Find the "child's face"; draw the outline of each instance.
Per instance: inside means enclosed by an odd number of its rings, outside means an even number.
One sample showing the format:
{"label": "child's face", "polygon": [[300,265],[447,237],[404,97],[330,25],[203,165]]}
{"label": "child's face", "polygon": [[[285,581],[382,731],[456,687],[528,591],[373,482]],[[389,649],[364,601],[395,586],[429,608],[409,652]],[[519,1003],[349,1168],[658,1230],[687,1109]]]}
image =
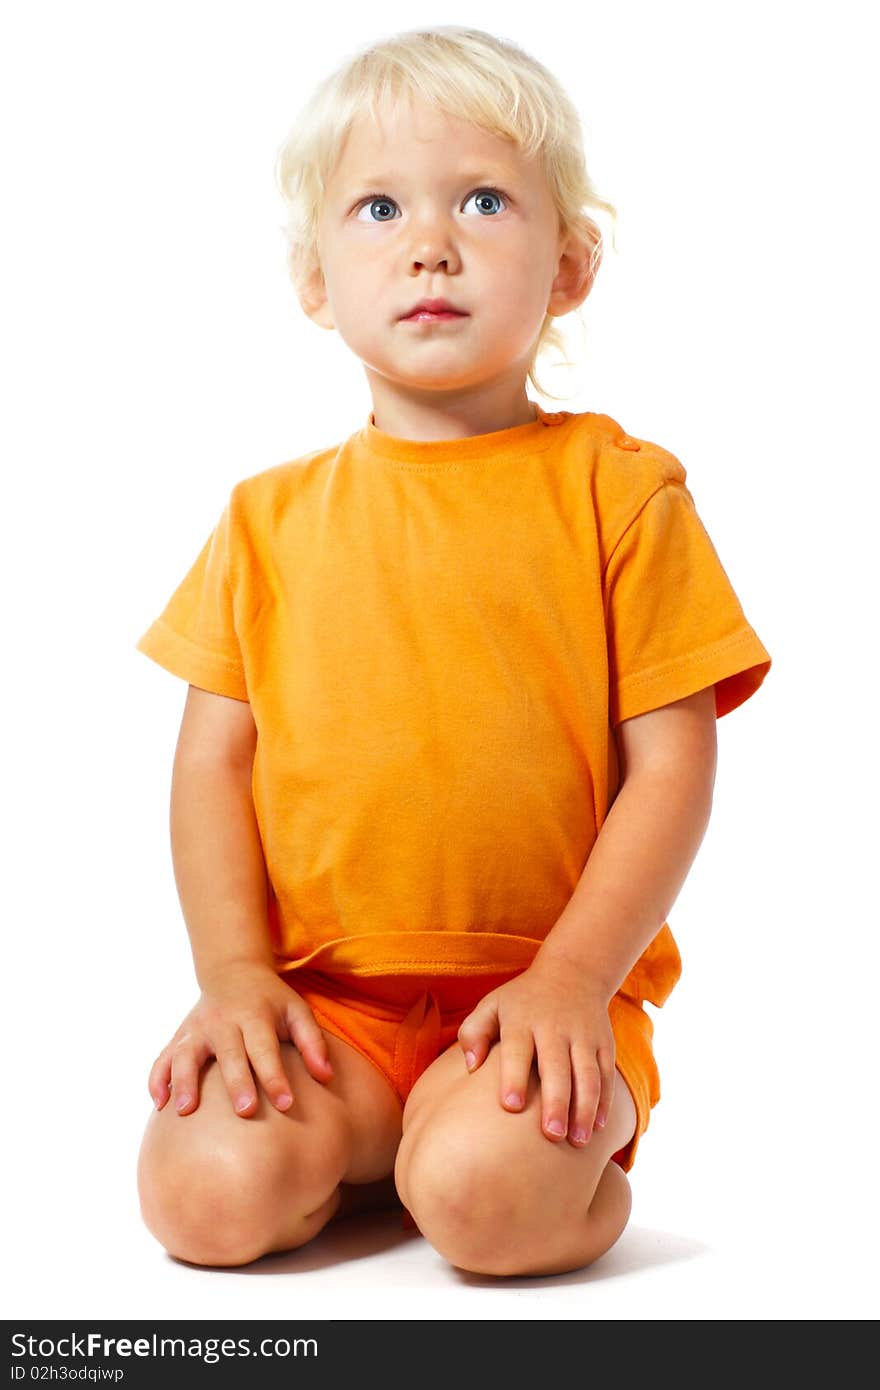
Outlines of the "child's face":
{"label": "child's face", "polygon": [[[418,99],[394,114],[387,106],[379,126],[362,117],[356,119],[328,185],[318,237],[323,280],[302,306],[320,325],[337,328],[350,349],[361,359],[374,386],[373,374],[418,392],[462,390],[506,379],[523,383],[545,313],[565,313],[581,302],[590,288],[583,272],[589,249],[560,233],[558,214],[538,160],[526,160],[512,142],[495,137]],[[429,321],[403,318],[420,299],[446,299],[465,316]]]}

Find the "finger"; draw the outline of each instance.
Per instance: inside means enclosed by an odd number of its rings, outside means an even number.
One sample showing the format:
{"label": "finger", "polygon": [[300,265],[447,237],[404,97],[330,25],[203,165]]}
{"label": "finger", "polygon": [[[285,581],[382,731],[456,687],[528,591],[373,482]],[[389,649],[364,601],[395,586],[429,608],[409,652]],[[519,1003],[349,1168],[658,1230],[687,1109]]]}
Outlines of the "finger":
{"label": "finger", "polygon": [[595,1119],[595,1126],[600,1129],[604,1127],[607,1122],[613,1100],[616,1082],[615,1052],[614,1048],[600,1048],[597,1054],[601,1076],[601,1091]]}
{"label": "finger", "polygon": [[588,1143],[593,1131],[597,1109],[602,1091],[602,1076],[596,1052],[589,1048],[572,1047],[572,1069],[573,1085],[570,1112],[570,1125],[569,1140],[577,1148]]}
{"label": "finger", "polygon": [[521,1110],[525,1104],[535,1047],[533,1035],[529,1029],[508,1027],[502,1031],[499,1047],[500,1055],[500,1100],[505,1109],[515,1111]]}
{"label": "finger", "polygon": [[308,1071],[317,1080],[325,1084],[333,1076],[333,1070],[325,1036],[308,1005],[297,996],[293,996],[286,1010],[286,1020],[291,1041],[300,1053]]}
{"label": "finger", "polygon": [[499,1024],[497,1006],[494,996],[490,994],[485,997],[465,1019],[458,1029],[457,1038],[464,1054],[465,1062],[469,1072],[475,1071],[483,1064],[493,1044],[499,1036]]}
{"label": "finger", "polygon": [[168,1101],[170,1094],[171,1068],[171,1047],[169,1044],[159,1055],[151,1067],[148,1079],[148,1090],[157,1110],[161,1110]]}
{"label": "finger", "polygon": [[290,1084],[283,1065],[279,1039],[275,1028],[262,1019],[257,1018],[244,1024],[242,1029],[247,1055],[259,1081],[272,1104],[280,1111],[287,1111],[293,1103]]}
{"label": "finger", "polygon": [[568,1130],[568,1121],[572,1084],[572,1065],[569,1045],[566,1041],[541,1039],[537,1043],[537,1062],[541,1086],[542,1129],[546,1137],[556,1143],[564,1139]]}
{"label": "finger", "polygon": [[206,1039],[197,1040],[186,1037],[178,1040],[173,1049],[170,1061],[171,1076],[170,1081],[170,1088],[175,1110],[180,1114],[190,1113],[199,1106],[199,1078],[201,1068],[212,1054],[210,1047]]}
{"label": "finger", "polygon": [[238,1028],[223,1028],[218,1034],[215,1043],[215,1056],[235,1112],[245,1118],[255,1113],[258,1105],[257,1092],[244,1044],[242,1033]]}

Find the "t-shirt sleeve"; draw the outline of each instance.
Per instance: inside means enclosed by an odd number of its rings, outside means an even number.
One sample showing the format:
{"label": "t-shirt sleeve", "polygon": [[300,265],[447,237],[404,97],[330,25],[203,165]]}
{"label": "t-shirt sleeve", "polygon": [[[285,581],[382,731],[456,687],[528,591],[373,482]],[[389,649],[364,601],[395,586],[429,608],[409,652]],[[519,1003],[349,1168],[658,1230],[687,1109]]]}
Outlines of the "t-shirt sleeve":
{"label": "t-shirt sleeve", "polygon": [[249,699],[243,659],[236,627],[234,589],[231,573],[231,503],[227,503],[221,516],[194,563],[159,615],[135,644],[137,649],[169,671],[193,685],[211,692],[243,700]]}
{"label": "t-shirt sleeve", "polygon": [[771,657],[748,621],[684,482],[668,476],[649,496],[626,527],[611,553],[605,571],[605,614],[608,649],[610,722],[612,726],[714,685],[717,719],[736,708],[759,688],[771,665]]}

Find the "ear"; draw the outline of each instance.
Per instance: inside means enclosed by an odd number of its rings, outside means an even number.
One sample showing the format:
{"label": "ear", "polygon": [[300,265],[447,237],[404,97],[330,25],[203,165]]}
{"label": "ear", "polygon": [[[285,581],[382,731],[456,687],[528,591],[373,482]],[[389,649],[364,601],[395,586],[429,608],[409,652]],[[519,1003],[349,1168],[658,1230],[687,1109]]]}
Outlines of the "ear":
{"label": "ear", "polygon": [[298,297],[304,313],[319,326],[333,330],[335,325],[327,296],[323,274],[319,264],[308,274],[298,289]]}
{"label": "ear", "polygon": [[551,316],[561,316],[574,310],[582,304],[592,289],[601,261],[601,252],[591,270],[590,264],[595,242],[581,233],[572,232],[562,242],[557,273],[552,285],[547,311]]}

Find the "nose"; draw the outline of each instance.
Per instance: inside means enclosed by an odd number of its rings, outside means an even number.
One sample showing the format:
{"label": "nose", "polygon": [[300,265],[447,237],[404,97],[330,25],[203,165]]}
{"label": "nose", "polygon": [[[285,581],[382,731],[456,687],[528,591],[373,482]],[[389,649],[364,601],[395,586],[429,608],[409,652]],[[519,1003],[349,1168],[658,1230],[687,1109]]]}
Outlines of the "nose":
{"label": "nose", "polygon": [[423,269],[429,271],[434,271],[442,267],[449,273],[448,257],[430,250],[421,249],[418,255],[414,255],[412,261],[412,271],[419,271]]}
{"label": "nose", "polygon": [[410,251],[411,268],[416,271],[422,269],[432,271],[444,265],[448,273],[455,273],[460,267],[460,260],[453,231],[448,218],[441,214],[427,212],[412,220]]}

